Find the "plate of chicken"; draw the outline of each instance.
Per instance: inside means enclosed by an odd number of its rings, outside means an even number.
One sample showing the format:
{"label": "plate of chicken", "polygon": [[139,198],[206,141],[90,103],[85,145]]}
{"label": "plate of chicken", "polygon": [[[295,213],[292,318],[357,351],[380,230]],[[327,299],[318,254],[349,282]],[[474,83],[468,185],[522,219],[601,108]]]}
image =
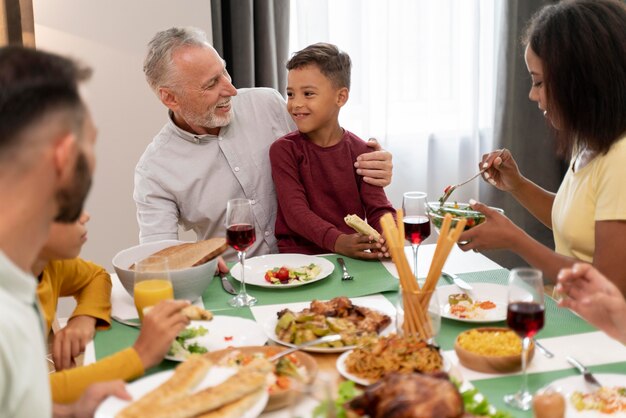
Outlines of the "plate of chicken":
{"label": "plate of chicken", "polygon": [[393,307],[381,304],[365,302],[355,306],[348,297],[337,297],[328,301],[313,300],[308,307],[298,311],[287,308],[283,309],[276,313],[276,317],[271,318],[264,324],[264,328],[269,338],[280,344],[293,347],[326,335],[335,334],[342,335],[340,340],[319,345],[302,348],[306,351],[323,353],[344,352],[364,343],[381,335],[387,335],[396,331],[392,318],[395,314]]}

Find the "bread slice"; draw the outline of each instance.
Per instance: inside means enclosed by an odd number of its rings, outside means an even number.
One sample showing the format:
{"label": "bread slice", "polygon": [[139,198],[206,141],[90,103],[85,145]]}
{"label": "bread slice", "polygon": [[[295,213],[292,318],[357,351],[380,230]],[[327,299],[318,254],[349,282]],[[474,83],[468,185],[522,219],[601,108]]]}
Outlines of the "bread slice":
{"label": "bread slice", "polygon": [[197,416],[196,418],[239,418],[247,411],[258,402],[265,392],[264,388],[261,389],[246,396],[238,400],[215,410]]}
{"label": "bread slice", "polygon": [[201,380],[206,374],[212,363],[208,358],[201,356],[192,356],[178,366],[177,366],[173,375],[166,381],[156,388],[128,406],[116,415],[116,418],[136,418],[149,416],[144,412],[149,408],[158,408],[167,403],[174,402],[180,399],[185,399],[191,391]]}
{"label": "bread slice", "polygon": [[204,389],[184,398],[168,404],[144,409],[145,416],[155,418],[186,418],[195,417],[200,414],[216,410],[260,390],[265,390],[268,373],[273,370],[273,366],[266,359],[261,358],[255,360],[243,367],[235,374],[218,385]]}
{"label": "bread slice", "polygon": [[[191,320],[205,320],[209,321],[213,319],[213,315],[211,311],[201,308],[195,305],[190,305],[182,309],[181,313]],[[144,316],[148,314],[155,306],[148,306],[143,309]]]}
{"label": "bread slice", "polygon": [[[185,243],[165,248],[151,255],[146,258],[155,257],[167,257],[168,261],[168,266],[170,270],[178,270],[200,265],[222,254],[228,248],[225,238],[211,238],[211,239],[200,241],[193,243]],[[135,265],[133,263],[129,269],[133,270]]]}
{"label": "bread slice", "polygon": [[380,233],[377,231],[366,222],[354,213],[343,218],[346,224],[362,235],[372,236],[376,242],[381,238]]}

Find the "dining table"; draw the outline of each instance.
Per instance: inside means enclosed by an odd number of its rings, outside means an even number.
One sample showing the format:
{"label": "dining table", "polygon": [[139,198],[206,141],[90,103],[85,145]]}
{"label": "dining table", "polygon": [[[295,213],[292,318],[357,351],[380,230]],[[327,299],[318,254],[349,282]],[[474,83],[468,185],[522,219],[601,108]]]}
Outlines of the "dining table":
{"label": "dining table", "polygon": [[[353,280],[341,280],[342,270],[337,262],[338,254],[320,255],[335,265],[334,271],[326,278],[303,286],[282,289],[248,286],[248,292],[258,298],[258,304],[252,307],[232,308],[227,303],[232,296],[223,290],[219,278],[212,280],[201,299],[194,302],[220,316],[230,316],[250,319],[262,326],[275,317],[277,312],[286,307],[306,306],[312,299],[327,300],[337,296],[346,296],[356,301],[366,301],[368,306],[379,306],[384,312],[395,311],[398,293],[398,276],[396,268],[390,260],[378,261],[364,261],[343,257]],[[535,392],[557,380],[570,376],[578,376],[583,379],[567,360],[568,356],[575,358],[595,373],[609,373],[623,375],[626,386],[626,347],[592,326],[568,309],[559,307],[550,294],[545,296],[545,326],[536,336],[537,340],[555,355],[550,359],[537,350],[528,367],[528,384],[530,392]],[[507,406],[503,400],[504,395],[516,392],[521,386],[521,372],[490,374],[471,370],[460,364],[454,349],[455,339],[462,331],[486,325],[443,318],[436,340],[455,375],[475,388],[497,409],[508,412],[514,417],[532,417],[532,411],[520,411]],[[456,245],[445,262],[444,271],[455,274],[470,284],[482,283],[507,286],[509,271],[479,252],[462,252]],[[111,328],[97,333],[93,341],[86,349],[84,362],[88,364],[132,345],[138,334],[138,329],[113,321]],[[112,274],[112,311],[115,316],[124,318],[137,317],[131,296],[125,291],[116,276]],[[318,363],[320,377],[336,383],[343,380],[336,368],[338,353],[310,353]],[[418,270],[426,277],[435,249],[435,244],[427,244],[419,248]],[[145,372],[149,374],[174,368],[179,363],[165,359],[161,364]],[[293,409],[262,413],[263,418],[285,418],[293,414]],[[309,406],[303,406],[297,415],[306,416]],[[407,260],[412,260],[411,247],[406,247]],[[502,320],[488,326],[506,326],[506,321]],[[448,286],[448,282],[441,278],[437,286]],[[240,284],[231,279],[235,285]],[[310,398],[309,404],[314,405]]]}

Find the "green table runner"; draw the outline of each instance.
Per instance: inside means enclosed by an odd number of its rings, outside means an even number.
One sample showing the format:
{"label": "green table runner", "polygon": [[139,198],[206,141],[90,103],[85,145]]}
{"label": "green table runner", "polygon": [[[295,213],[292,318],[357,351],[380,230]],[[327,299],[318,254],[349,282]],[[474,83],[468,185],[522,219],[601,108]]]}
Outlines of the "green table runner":
{"label": "green table runner", "polygon": [[[310,284],[291,288],[269,288],[254,286],[247,286],[247,292],[258,299],[258,305],[281,304],[308,301],[315,299],[326,300],[338,296],[357,297],[390,291],[397,292],[398,286],[398,281],[379,261],[364,261],[343,257],[349,271],[355,278],[351,281],[341,281],[342,271],[337,262],[337,255],[322,256],[336,265],[333,273],[328,277]],[[220,311],[229,307],[227,301],[233,297],[223,290],[219,278],[215,278],[203,296],[203,301],[206,308],[210,310]],[[240,283],[231,278],[238,290]]]}
{"label": "green table runner", "polygon": [[[533,416],[531,411],[524,412],[512,409],[504,403],[503,397],[508,394],[514,393],[519,390],[521,383],[521,378],[518,374],[513,376],[493,377],[495,378],[473,381],[472,384],[483,394],[487,394],[487,398],[491,404],[500,410],[508,411],[514,418],[529,418]],[[528,387],[532,393],[548,385],[555,380],[574,375],[580,375],[574,368],[570,369],[547,372],[536,373],[528,375]],[[626,374],[626,362],[616,363],[588,367],[594,373],[609,373]],[[601,415],[608,417],[611,415]],[[581,381],[584,378],[580,376]]]}
{"label": "green table runner", "polygon": [[[567,309],[563,309],[558,307],[554,299],[550,297],[545,297],[545,311],[546,319],[544,328],[538,333],[538,338],[546,338],[577,334],[596,331],[596,329]],[[485,326],[506,326],[506,321],[495,322],[486,324],[482,323],[468,323],[445,318],[442,318],[442,322],[440,334],[437,338],[437,342],[443,349],[448,350],[453,349],[456,336],[461,332],[473,328]],[[493,270],[461,274],[457,275],[469,283],[491,283],[507,286],[509,270],[505,269]],[[395,304],[397,299],[397,293],[391,294],[388,293],[384,295]],[[441,286],[450,284],[442,278],[437,285]]]}
{"label": "green table runner", "polygon": [[[381,293],[395,305],[397,300],[398,280],[390,274],[380,262],[367,262],[344,257],[348,268],[355,279],[344,283],[341,279],[341,270],[336,261],[336,254],[324,257],[335,264],[335,271],[327,278],[304,286],[287,289],[277,289],[249,286],[249,293],[257,297],[260,305],[279,304],[308,301],[314,299],[326,300],[338,296],[356,297]],[[546,320],[545,327],[539,334],[540,338],[563,336],[595,331],[596,329],[569,311],[558,307],[552,298],[547,297],[545,302],[546,310]],[[505,394],[515,392],[520,386],[520,376],[503,376],[472,382],[489,400],[497,408],[508,411],[515,417],[530,417],[531,413],[512,410],[503,403],[502,398]],[[137,337],[139,330],[113,322],[110,330],[98,332],[94,340],[96,357],[100,359],[132,345]],[[237,316],[250,319],[254,319],[250,308],[230,308],[226,302],[232,297],[222,289],[219,278],[215,278],[203,295],[204,306],[219,315]],[[461,332],[485,324],[473,324],[442,318],[442,327],[436,342],[445,350],[453,349],[455,337]],[[462,274],[458,275],[470,283],[480,282],[506,285],[509,271],[505,269],[492,270]],[[529,375],[529,388],[534,391],[559,378],[576,374],[573,369],[541,373]],[[590,367],[596,372],[626,373],[626,362]],[[177,363],[166,360],[156,367],[149,370],[147,374],[173,368]],[[438,286],[450,284],[441,278]],[[506,326],[505,321],[492,324],[496,326]]]}

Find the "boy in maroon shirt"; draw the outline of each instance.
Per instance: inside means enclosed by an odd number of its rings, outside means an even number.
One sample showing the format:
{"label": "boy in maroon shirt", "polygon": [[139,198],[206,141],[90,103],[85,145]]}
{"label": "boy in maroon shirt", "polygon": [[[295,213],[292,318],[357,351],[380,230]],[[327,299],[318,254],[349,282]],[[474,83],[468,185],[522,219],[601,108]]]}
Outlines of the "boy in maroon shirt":
{"label": "boy in maroon shirt", "polygon": [[275,232],[280,252],[314,254],[333,252],[355,258],[376,259],[386,256],[383,239],[374,243],[372,237],[357,234],[342,220],[347,214],[355,214],[366,219],[370,225],[381,232],[380,219],[387,212],[395,213],[382,188],[368,184],[356,172],[353,165],[359,155],[371,151],[367,144],[355,135],[340,127],[338,119],[339,110],[348,100],[350,83],[351,61],[348,55],[331,44],[317,43],[297,52],[288,63],[287,107],[298,129],[274,142],[270,149],[270,157],[278,204]]}

